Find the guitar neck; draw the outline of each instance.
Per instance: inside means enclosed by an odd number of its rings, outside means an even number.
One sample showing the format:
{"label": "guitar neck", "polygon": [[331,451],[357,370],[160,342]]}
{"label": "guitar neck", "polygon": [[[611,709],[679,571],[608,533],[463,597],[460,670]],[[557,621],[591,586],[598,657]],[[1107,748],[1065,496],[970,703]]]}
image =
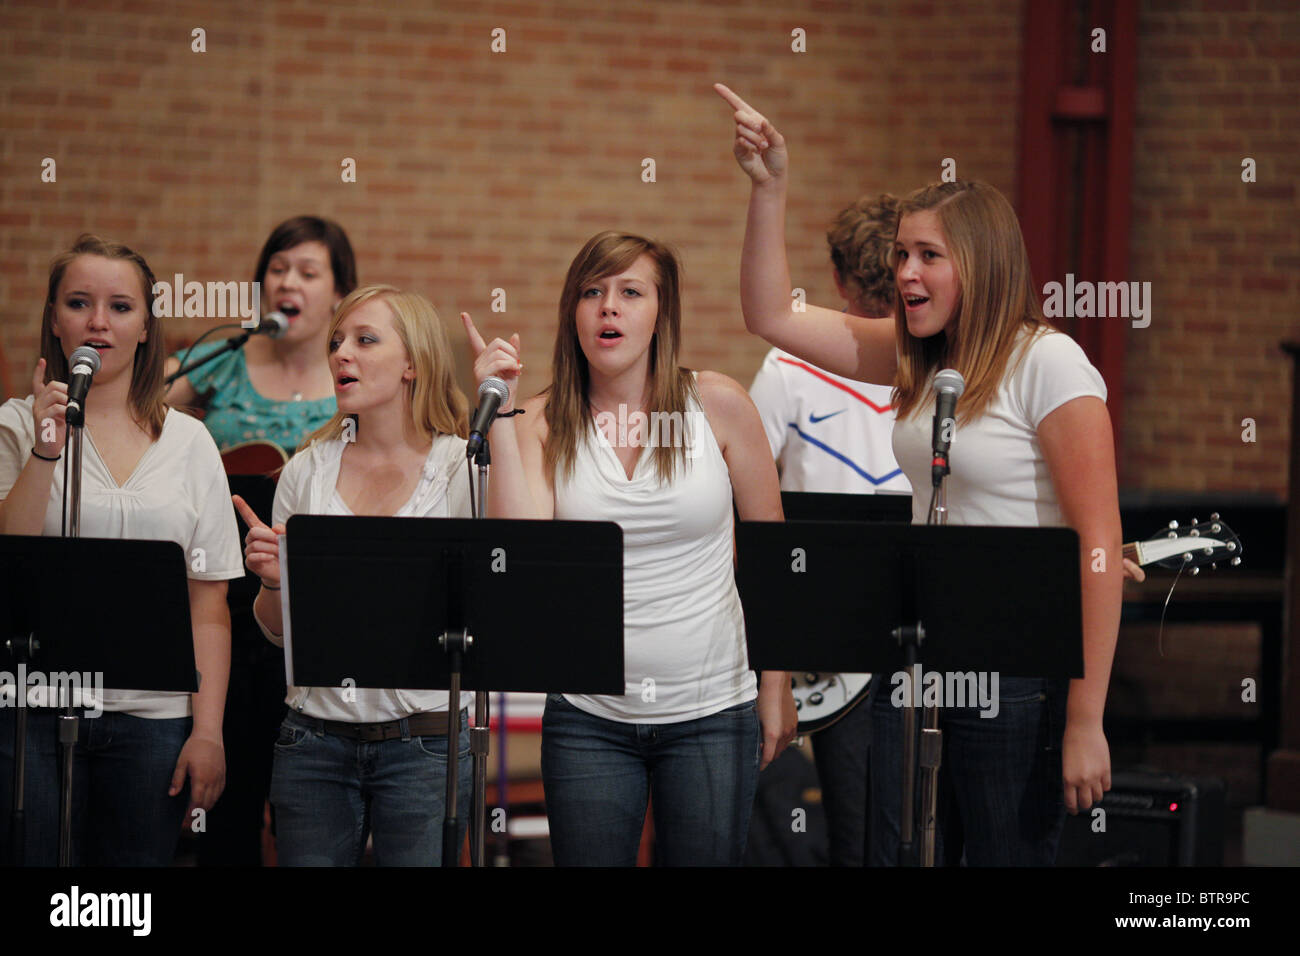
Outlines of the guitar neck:
{"label": "guitar neck", "polygon": [[1137,564],[1141,563],[1139,555],[1138,546],[1138,542],[1130,542],[1122,545],[1122,557],[1131,561]]}

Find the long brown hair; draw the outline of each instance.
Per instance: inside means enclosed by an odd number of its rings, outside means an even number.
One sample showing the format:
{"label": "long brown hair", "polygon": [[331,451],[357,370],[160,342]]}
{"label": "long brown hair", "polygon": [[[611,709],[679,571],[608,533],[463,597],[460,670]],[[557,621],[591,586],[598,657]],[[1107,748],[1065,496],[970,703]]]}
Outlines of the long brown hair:
{"label": "long brown hair", "polygon": [[167,412],[164,384],[165,345],[161,322],[155,314],[155,276],[143,256],[123,244],[90,234],[82,234],[67,251],[60,254],[52,261],[41,326],[41,356],[46,360],[45,381],[69,381],[70,369],[59,338],[54,335],[52,321],[60,285],[69,265],[82,255],[93,255],[112,260],[125,260],[135,265],[140,275],[145,322],[146,341],[136,344],[128,402],[133,418],[156,440],[161,433]]}
{"label": "long brown hair", "polygon": [[[680,261],[672,247],[644,237],[606,230],[590,238],[570,264],[558,308],[558,324],[553,357],[553,376],[544,411],[549,429],[544,451],[547,473],[572,476],[578,447],[592,422],[588,393],[590,382],[589,364],[578,340],[576,314],[579,297],[590,283],[625,271],[643,254],[655,261],[659,308],[649,354],[650,411],[663,412],[685,423],[689,398],[699,399],[692,373],[677,366],[681,332]],[[661,442],[652,447],[656,471],[661,481],[672,481],[678,462],[685,462],[686,449]]]}
{"label": "long brown hair", "polygon": [[[899,203],[898,218],[931,209],[936,215],[956,271],[960,290],[953,314],[944,330],[928,338],[917,338],[908,332],[902,292],[895,290],[895,308],[899,361],[892,401],[900,419],[918,411],[927,397],[929,376],[940,367],[954,367],[966,380],[966,390],[958,406],[958,421],[967,422],[987,409],[1016,349],[1022,330],[1036,331],[1048,329],[1033,281],[1027,251],[1014,210],[998,189],[979,181],[933,183],[910,194]],[[897,252],[892,263],[897,274]]]}
{"label": "long brown hair", "polygon": [[[403,291],[391,285],[373,285],[354,290],[341,302],[332,319],[326,341],[332,341],[339,327],[349,314],[372,300],[382,300],[390,309],[395,329],[415,369],[415,378],[409,385],[412,419],[420,436],[426,440],[440,434],[456,435],[463,438],[468,436],[467,399],[455,381],[455,371],[446,330],[431,302],[419,293]],[[308,447],[315,440],[333,440],[341,435],[345,418],[353,417],[337,410],[328,422],[304,439],[298,450]]]}

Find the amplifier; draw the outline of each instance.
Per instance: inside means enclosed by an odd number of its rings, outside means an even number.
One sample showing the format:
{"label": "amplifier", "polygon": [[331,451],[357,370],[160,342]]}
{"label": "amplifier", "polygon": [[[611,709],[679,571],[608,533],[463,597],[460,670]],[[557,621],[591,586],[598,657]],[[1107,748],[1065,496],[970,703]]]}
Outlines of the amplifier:
{"label": "amplifier", "polygon": [[1057,866],[1222,866],[1225,822],[1224,781],[1214,778],[1193,778],[1146,769],[1136,769],[1112,774],[1112,788],[1099,806],[1105,815],[1096,814],[1097,806],[1067,818],[1058,854]]}

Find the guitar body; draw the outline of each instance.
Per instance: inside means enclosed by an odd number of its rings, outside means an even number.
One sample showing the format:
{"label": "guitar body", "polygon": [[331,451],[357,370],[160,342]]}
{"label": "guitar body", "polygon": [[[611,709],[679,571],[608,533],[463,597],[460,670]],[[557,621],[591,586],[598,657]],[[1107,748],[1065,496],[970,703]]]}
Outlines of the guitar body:
{"label": "guitar body", "polygon": [[227,475],[261,475],[270,476],[279,471],[288,461],[288,457],[280,446],[268,441],[250,441],[233,446],[221,455]]}
{"label": "guitar body", "polygon": [[798,734],[809,734],[826,728],[844,716],[867,696],[871,674],[836,674],[808,672],[792,675],[792,685],[798,717]]}
{"label": "guitar body", "polygon": [[[1123,545],[1123,556],[1141,566],[1157,565],[1170,570],[1184,570],[1196,576],[1204,565],[1217,568],[1217,561],[1226,561],[1235,566],[1240,563],[1241,543],[1237,535],[1214,513],[1209,521],[1181,528],[1176,521],[1144,541]],[[792,675],[792,687],[798,714],[798,734],[809,734],[832,725],[866,697],[870,675],[821,673],[808,673]]]}

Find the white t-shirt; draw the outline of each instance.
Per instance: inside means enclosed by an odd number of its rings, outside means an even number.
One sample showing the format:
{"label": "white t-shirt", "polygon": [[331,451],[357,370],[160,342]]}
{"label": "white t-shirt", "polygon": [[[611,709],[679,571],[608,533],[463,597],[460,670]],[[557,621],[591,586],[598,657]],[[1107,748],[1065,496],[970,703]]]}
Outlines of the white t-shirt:
{"label": "white t-shirt", "polygon": [[894,421],[890,386],[862,383],[830,373],[776,348],[769,351],[749,390],[759,412],[780,473],[782,491],[837,493],[910,492],[910,484],[894,458],[890,437]]}
{"label": "white t-shirt", "polygon": [[[419,712],[447,711],[448,691],[365,688],[332,688],[288,686],[286,702],[291,708],[318,719],[376,724],[408,717]],[[293,514],[352,515],[336,489],[342,455],[348,442],[339,439],[316,442],[293,457],[281,473],[274,501],[272,524],[285,524]],[[441,434],[434,440],[416,488],[406,503],[395,513],[394,517],[470,517],[469,482],[465,455],[466,439]],[[283,637],[272,634],[262,625],[263,633],[278,646],[283,646]],[[473,692],[462,691],[461,708],[473,702]]]}
{"label": "white t-shirt", "polygon": [[[1066,525],[1036,432],[1045,416],[1076,397],[1094,396],[1105,402],[1107,391],[1101,376],[1072,337],[1051,329],[1036,333],[1024,332],[991,404],[980,417],[964,425],[959,419],[950,448],[951,473],[945,481],[949,524],[968,525],[1047,527]],[[897,459],[917,490],[931,487],[933,392],[930,388],[930,399],[913,414],[896,422],[892,443]],[[913,497],[913,523],[925,524],[930,494],[918,492]]]}
{"label": "white t-shirt", "polygon": [[669,485],[659,481],[652,448],[642,449],[630,480],[604,433],[592,423],[579,446],[572,478],[557,477],[555,489],[556,519],[618,522],[622,530],[624,546],[624,638],[625,696],[566,695],[573,706],[599,717],[620,722],[671,723],[704,717],[757,697],[757,683],[747,661],[743,615],[734,577],[732,488],[725,460],[699,404],[692,400],[685,418],[686,461]]}
{"label": "white t-shirt", "polygon": [[[187,578],[215,582],[244,576],[242,553],[228,483],[217,446],[200,421],[169,408],[160,436],[145,452],[126,482],[119,486],[98,453],[90,428],[85,429],[83,446],[82,505],[80,532],[83,537],[173,541],[180,545],[188,558],[202,548],[204,571],[194,571],[195,561],[187,560]],[[36,438],[32,416],[33,396],[11,399],[0,407],[0,499],[6,499],[31,454]],[[103,709],[149,718],[175,718],[191,715],[190,694],[104,689]],[[63,467],[56,464],[42,534],[55,537],[61,534]],[[141,594],[141,613],[148,613],[147,595]]]}

